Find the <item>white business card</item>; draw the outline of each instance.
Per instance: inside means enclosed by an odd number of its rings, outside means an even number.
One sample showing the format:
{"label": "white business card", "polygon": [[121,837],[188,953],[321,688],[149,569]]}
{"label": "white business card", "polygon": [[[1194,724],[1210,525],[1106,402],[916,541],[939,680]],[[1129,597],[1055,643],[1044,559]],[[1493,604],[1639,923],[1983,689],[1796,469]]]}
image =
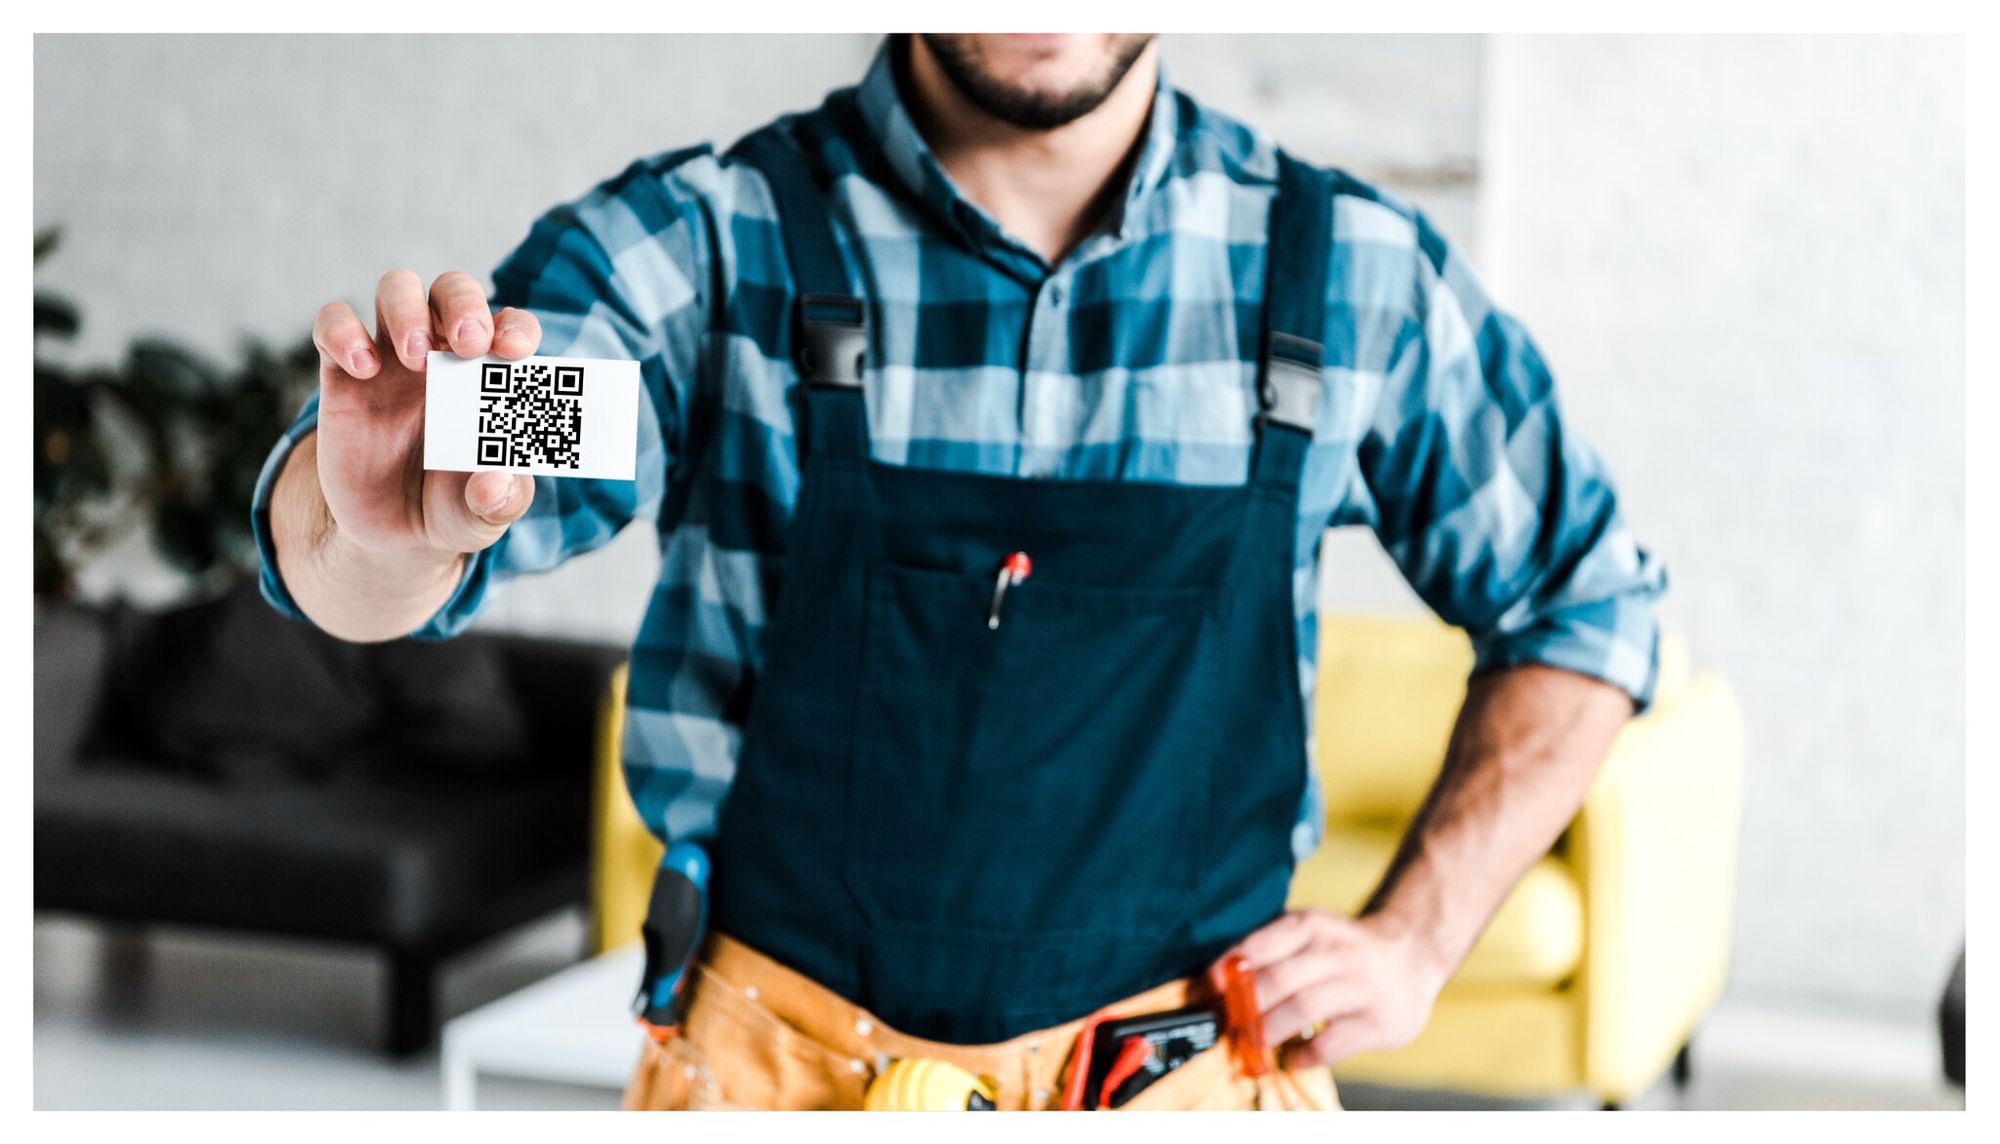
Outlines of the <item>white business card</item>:
{"label": "white business card", "polygon": [[504,471],[539,475],[631,480],[635,474],[640,369],[637,361],[539,356],[510,361],[494,357],[464,358],[447,351],[432,351],[427,362],[424,463],[427,470]]}

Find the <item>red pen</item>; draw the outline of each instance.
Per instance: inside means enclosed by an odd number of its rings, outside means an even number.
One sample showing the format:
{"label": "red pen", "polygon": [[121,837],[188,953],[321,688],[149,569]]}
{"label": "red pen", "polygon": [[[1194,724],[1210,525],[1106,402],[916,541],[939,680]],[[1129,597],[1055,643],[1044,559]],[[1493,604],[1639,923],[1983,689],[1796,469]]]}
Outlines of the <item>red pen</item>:
{"label": "red pen", "polygon": [[989,612],[987,624],[990,631],[999,627],[1002,602],[1007,588],[1025,580],[1031,574],[1032,562],[1025,552],[1017,551],[1008,555],[1003,562],[996,577],[996,584]]}

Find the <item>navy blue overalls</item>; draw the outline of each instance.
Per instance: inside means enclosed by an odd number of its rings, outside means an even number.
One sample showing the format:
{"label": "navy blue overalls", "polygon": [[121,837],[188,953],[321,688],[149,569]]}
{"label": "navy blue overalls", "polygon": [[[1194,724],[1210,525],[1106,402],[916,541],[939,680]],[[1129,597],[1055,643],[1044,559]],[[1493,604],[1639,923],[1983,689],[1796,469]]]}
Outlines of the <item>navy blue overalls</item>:
{"label": "navy blue overalls", "polygon": [[[871,459],[862,381],[870,308],[850,287],[822,187],[795,118],[754,133],[735,149],[771,183],[797,291],[783,339],[803,379],[802,483],[736,775],[712,844],[711,924],[914,1035],[955,1043],[994,1042],[1069,1020],[1163,981],[1202,972],[1226,947],[1283,910],[1306,768],[1293,583],[1299,484],[1319,395],[1331,184],[1327,174],[1282,156],[1271,229],[1254,457],[1244,486],[1202,487],[1133,481],[1025,479],[889,465]],[[1002,562],[1015,551],[1031,557],[1031,575],[1006,591],[997,629],[987,623]],[[837,94],[833,111],[851,126],[858,118]]]}

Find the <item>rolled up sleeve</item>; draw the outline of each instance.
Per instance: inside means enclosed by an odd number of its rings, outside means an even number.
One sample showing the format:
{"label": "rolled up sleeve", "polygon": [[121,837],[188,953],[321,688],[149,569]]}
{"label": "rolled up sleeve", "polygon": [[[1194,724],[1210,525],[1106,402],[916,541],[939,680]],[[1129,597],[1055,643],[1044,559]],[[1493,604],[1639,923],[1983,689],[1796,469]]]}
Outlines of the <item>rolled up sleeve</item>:
{"label": "rolled up sleeve", "polygon": [[1374,502],[1372,526],[1412,587],[1443,619],[1467,630],[1476,651],[1475,672],[1529,663],[1559,667],[1602,680],[1628,693],[1640,712],[1650,707],[1656,683],[1659,633],[1654,604],[1667,585],[1664,567],[1638,544],[1621,516],[1609,470],[1592,448],[1564,423],[1551,374],[1523,326],[1493,306],[1462,253],[1418,217],[1418,247],[1411,312],[1361,449],[1362,475]]}

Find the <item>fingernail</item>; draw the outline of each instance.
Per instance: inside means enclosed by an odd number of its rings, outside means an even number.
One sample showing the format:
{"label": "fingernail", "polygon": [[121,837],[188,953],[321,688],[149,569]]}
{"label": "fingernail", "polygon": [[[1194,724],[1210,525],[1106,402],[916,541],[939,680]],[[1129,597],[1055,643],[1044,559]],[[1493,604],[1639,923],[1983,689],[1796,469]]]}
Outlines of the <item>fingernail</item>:
{"label": "fingernail", "polygon": [[480,324],[473,320],[468,319],[461,322],[457,327],[452,338],[455,344],[468,344],[477,337],[480,331]]}
{"label": "fingernail", "polygon": [[406,341],[406,357],[419,368],[425,364],[431,344],[427,331],[419,330],[411,332]]}
{"label": "fingernail", "polygon": [[376,363],[375,354],[369,349],[360,349],[353,354],[350,364],[350,371],[357,376],[371,371]]}

